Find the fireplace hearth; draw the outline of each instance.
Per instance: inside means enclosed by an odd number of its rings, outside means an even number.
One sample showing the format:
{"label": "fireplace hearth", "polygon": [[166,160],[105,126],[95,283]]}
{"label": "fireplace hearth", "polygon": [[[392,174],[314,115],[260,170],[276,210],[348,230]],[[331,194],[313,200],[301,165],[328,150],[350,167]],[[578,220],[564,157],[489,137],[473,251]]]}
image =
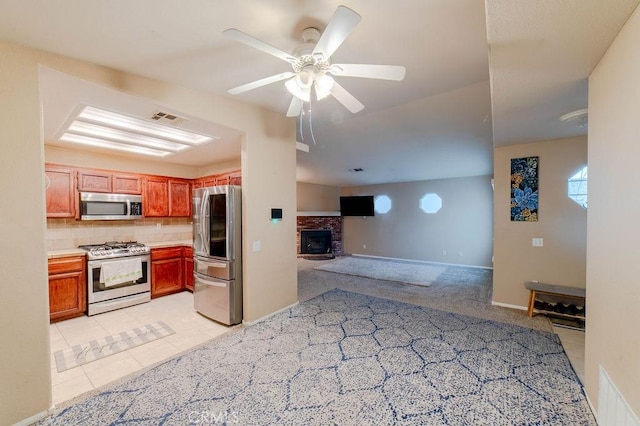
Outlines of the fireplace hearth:
{"label": "fireplace hearth", "polygon": [[321,255],[333,257],[332,242],[332,237],[331,230],[323,229],[315,229],[311,230],[300,230],[300,255]]}

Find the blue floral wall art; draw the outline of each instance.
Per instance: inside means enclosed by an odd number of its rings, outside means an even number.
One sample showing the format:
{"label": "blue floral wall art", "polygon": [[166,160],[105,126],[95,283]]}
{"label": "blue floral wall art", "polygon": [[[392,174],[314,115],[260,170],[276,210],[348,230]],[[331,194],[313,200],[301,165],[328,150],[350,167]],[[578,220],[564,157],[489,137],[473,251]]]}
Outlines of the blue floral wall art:
{"label": "blue floral wall art", "polygon": [[510,201],[511,213],[511,221],[521,221],[538,222],[538,173],[539,157],[528,157],[511,159],[511,197]]}

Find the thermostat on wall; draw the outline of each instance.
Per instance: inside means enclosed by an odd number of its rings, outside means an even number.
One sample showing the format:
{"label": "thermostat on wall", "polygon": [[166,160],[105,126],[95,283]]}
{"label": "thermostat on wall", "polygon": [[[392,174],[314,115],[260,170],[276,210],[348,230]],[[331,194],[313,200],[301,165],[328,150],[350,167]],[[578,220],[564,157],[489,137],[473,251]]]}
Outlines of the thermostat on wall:
{"label": "thermostat on wall", "polygon": [[274,221],[281,221],[283,217],[283,212],[281,208],[272,208],[271,211],[271,220]]}

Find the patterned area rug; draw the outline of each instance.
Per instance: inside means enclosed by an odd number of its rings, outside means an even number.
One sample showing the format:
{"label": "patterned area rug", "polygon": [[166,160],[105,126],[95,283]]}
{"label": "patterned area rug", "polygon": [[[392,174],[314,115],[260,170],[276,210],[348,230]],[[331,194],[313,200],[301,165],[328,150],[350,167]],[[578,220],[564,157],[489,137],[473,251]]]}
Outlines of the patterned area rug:
{"label": "patterned area rug", "polygon": [[375,279],[401,282],[415,285],[430,286],[447,267],[444,267],[406,261],[396,261],[383,259],[346,256],[329,263],[316,267],[315,269],[351,275],[361,276]]}
{"label": "patterned area rug", "polygon": [[161,320],[157,322],[150,324],[111,336],[100,339],[94,340],[82,345],[76,345],[68,349],[56,351],[54,355],[56,363],[57,371],[61,372],[129,349],[170,335],[176,332]]}
{"label": "patterned area rug", "polygon": [[442,424],[457,425],[595,425],[582,388],[556,335],[521,327],[338,290],[332,290],[230,335],[210,342],[187,354],[175,358],[125,381],[98,391],[43,420],[41,424],[187,424],[316,425]]}

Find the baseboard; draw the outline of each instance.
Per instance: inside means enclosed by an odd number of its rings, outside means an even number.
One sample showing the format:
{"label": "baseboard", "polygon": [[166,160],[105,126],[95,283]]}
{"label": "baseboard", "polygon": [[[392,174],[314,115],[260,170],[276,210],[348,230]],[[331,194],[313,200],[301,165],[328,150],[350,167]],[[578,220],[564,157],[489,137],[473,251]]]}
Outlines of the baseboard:
{"label": "baseboard", "polygon": [[45,418],[53,413],[54,411],[55,406],[53,406],[48,410],[42,411],[34,415],[20,421],[14,424],[14,426],[26,426],[31,425]]}
{"label": "baseboard", "polygon": [[248,326],[261,322],[271,317],[287,310],[299,304],[299,302],[296,302],[292,304],[276,311],[259,318],[253,321],[247,321],[243,320],[242,323],[243,325]]}
{"label": "baseboard", "polygon": [[494,306],[503,307],[512,309],[528,311],[528,307],[524,306],[508,304],[499,302],[492,301],[491,303],[493,307]]}
{"label": "baseboard", "polygon": [[474,265],[459,264],[438,262],[419,260],[388,257],[371,255],[353,253],[351,256],[356,257],[371,258],[389,260],[411,263],[428,264],[444,265],[451,266],[456,266],[473,268],[493,270],[493,267],[490,267]]}

